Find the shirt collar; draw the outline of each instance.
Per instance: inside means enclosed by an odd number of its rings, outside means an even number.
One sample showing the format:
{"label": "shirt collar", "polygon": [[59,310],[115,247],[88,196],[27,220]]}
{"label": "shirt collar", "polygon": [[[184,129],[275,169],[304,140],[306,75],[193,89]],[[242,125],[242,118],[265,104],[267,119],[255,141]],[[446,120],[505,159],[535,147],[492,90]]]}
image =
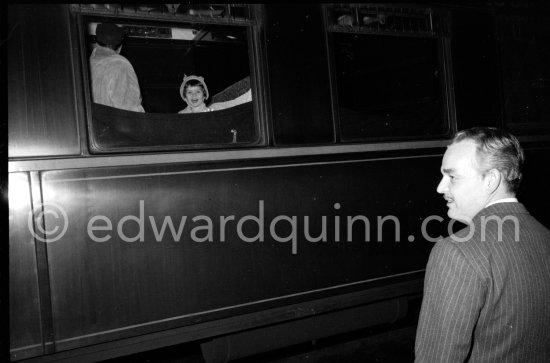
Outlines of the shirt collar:
{"label": "shirt collar", "polygon": [[503,203],[518,202],[518,199],[514,197],[509,197],[511,198],[505,198],[490,202],[490,203],[485,206],[485,208],[491,205],[498,203]]}
{"label": "shirt collar", "polygon": [[113,55],[118,54],[116,51],[108,47],[101,46],[97,45],[99,46],[95,47],[92,53],[92,56],[109,56]]}

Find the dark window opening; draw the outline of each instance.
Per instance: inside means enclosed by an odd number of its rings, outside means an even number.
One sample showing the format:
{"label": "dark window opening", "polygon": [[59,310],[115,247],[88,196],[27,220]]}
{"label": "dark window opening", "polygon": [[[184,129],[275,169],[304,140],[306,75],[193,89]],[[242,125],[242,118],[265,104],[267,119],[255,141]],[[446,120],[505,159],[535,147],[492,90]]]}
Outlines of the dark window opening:
{"label": "dark window opening", "polygon": [[370,35],[334,34],[340,126],[342,140],[349,141],[372,137],[380,137],[428,135],[438,135],[446,131],[444,120],[443,96],[441,84],[441,77],[437,60],[436,39],[406,38]]}
{"label": "dark window opening", "polygon": [[550,130],[550,67],[550,28],[547,23],[547,19],[543,17],[512,16],[502,16],[498,21],[501,34],[499,40],[503,70],[503,87],[504,91],[503,102],[506,126],[516,132],[531,130]]}
{"label": "dark window opening", "polygon": [[341,141],[354,141],[384,139],[399,139],[415,137],[441,137],[449,131],[449,121],[446,115],[446,95],[440,47],[442,40],[437,36],[437,28],[429,9],[395,8],[381,6],[343,5],[329,8],[327,15],[328,30],[333,52],[335,88],[337,99],[336,115],[339,123]]}
{"label": "dark window opening", "polygon": [[[201,40],[197,42],[183,40],[177,41],[158,39],[152,41],[146,38],[129,38],[121,52],[131,63],[139,79],[142,96],[142,103],[146,112],[177,112],[186,107],[185,103],[181,98],[179,91],[184,75],[196,75],[204,77],[211,97],[206,101],[207,105],[211,103],[213,96],[235,83],[249,76],[248,55],[246,40],[246,29],[240,29],[229,32],[221,28],[217,34],[214,29],[203,30],[209,38],[216,37],[216,42]],[[242,40],[234,43],[227,36]],[[195,30],[197,34],[202,30]]]}

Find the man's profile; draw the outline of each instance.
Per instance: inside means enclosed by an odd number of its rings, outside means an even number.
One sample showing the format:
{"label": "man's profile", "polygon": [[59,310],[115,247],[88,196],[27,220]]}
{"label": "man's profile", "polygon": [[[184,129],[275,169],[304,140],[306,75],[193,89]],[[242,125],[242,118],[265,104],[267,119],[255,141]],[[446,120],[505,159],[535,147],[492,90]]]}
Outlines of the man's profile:
{"label": "man's profile", "polygon": [[415,351],[417,362],[550,362],[550,231],[536,220],[515,197],[522,178],[523,151],[517,139],[506,131],[494,128],[475,128],[458,132],[445,152],[441,168],[442,178],[436,190],[442,194],[447,203],[449,217],[467,224],[466,228],[436,243],[432,250],[426,270],[423,301],[417,331]]}
{"label": "man's profile", "polygon": [[126,110],[140,112],[144,112],[141,102],[141,95],[138,80],[135,72],[129,61],[123,56],[119,54],[121,49],[124,38],[124,29],[112,23],[102,23],[97,25],[96,32],[97,45],[92,52],[90,60],[92,91],[93,102]]}

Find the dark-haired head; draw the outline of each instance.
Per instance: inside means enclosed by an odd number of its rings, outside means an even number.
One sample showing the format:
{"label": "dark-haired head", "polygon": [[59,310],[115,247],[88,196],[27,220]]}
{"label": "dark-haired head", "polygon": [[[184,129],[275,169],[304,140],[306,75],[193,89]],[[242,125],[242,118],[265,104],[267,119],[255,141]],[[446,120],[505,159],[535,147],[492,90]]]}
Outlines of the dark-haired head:
{"label": "dark-haired head", "polygon": [[124,39],[125,33],[123,28],[116,25],[112,23],[101,23],[97,25],[96,32],[96,40],[100,45],[108,47],[113,49],[117,49],[122,43]]}

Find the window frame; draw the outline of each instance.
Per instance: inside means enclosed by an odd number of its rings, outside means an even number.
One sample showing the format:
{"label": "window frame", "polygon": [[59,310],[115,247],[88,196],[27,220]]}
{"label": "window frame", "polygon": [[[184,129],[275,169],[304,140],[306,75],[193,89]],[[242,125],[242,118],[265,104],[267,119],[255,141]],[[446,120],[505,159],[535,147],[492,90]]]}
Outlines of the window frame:
{"label": "window frame", "polygon": [[[208,17],[183,16],[176,18],[165,16],[149,16],[142,14],[122,14],[115,11],[96,11],[73,3],[70,8],[73,29],[76,29],[73,50],[78,53],[80,75],[75,77],[77,87],[81,86],[82,97],[80,101],[83,106],[79,124],[80,129],[87,132],[80,134],[82,149],[82,155],[112,155],[142,153],[216,151],[242,149],[266,146],[268,142],[267,126],[266,96],[262,86],[265,82],[261,76],[266,73],[261,66],[266,62],[260,62],[263,57],[260,44],[263,9],[261,5],[247,4],[249,11],[249,19],[245,20],[231,21],[225,18],[219,19]],[[238,26],[246,29],[250,79],[252,95],[252,107],[256,137],[254,141],[245,143],[195,143],[172,145],[117,147],[110,148],[106,150],[98,150],[93,148],[92,109],[93,102],[90,89],[89,60],[87,56],[86,31],[87,23],[95,19],[120,19],[124,22],[140,22],[153,23],[159,26],[186,26],[196,24],[230,26]]]}
{"label": "window frame", "polygon": [[451,49],[450,45],[451,39],[450,12],[441,8],[424,6],[404,5],[404,8],[425,10],[434,15],[432,32],[427,32],[423,34],[408,34],[388,31],[370,32],[364,29],[347,32],[368,35],[404,37],[412,37],[436,40],[437,54],[437,62],[441,75],[441,81],[442,111],[444,132],[432,135],[376,136],[358,138],[351,140],[343,140],[342,135],[342,124],[340,119],[339,110],[336,62],[335,58],[334,39],[333,35],[336,31],[331,30],[332,25],[330,10],[336,6],[348,7],[353,11],[364,6],[375,7],[379,6],[383,8],[397,6],[396,4],[357,4],[322,4],[325,27],[326,45],[328,53],[332,101],[333,119],[337,144],[357,144],[391,142],[408,142],[447,139],[456,131],[456,117],[453,87]]}

